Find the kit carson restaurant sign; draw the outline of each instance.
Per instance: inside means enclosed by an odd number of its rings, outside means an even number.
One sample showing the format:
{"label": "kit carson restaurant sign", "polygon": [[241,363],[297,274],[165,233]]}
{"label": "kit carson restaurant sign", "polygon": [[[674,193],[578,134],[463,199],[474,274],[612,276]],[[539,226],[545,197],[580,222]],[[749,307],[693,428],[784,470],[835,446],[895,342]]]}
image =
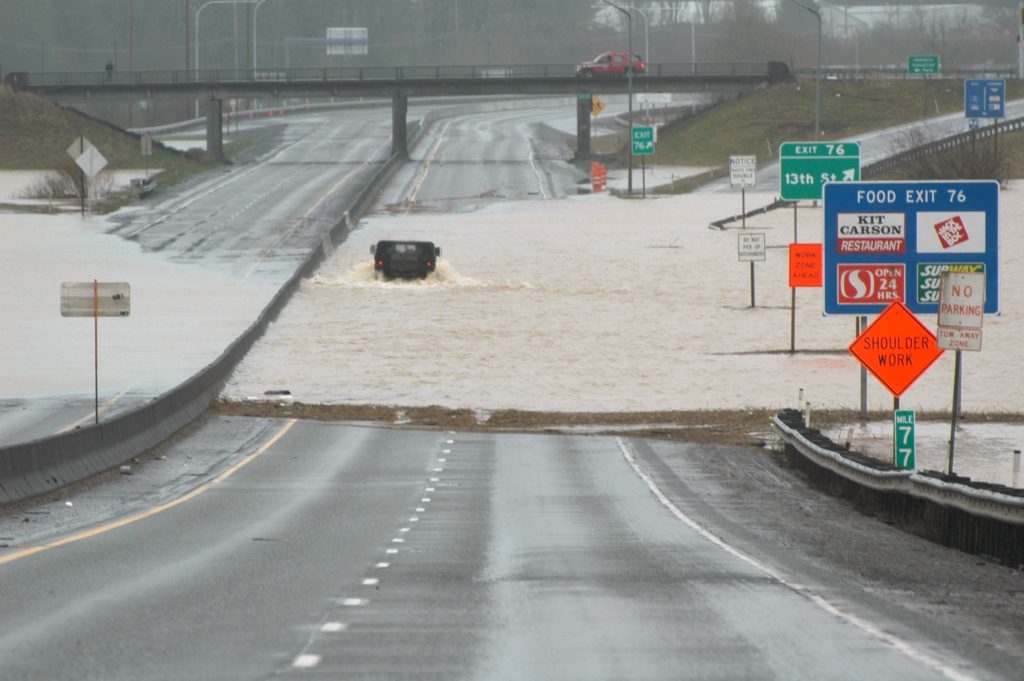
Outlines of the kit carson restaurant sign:
{"label": "kit carson restaurant sign", "polygon": [[906,236],[905,213],[881,213],[875,214],[845,213],[838,216],[837,227],[837,247],[839,253],[904,253],[906,249]]}

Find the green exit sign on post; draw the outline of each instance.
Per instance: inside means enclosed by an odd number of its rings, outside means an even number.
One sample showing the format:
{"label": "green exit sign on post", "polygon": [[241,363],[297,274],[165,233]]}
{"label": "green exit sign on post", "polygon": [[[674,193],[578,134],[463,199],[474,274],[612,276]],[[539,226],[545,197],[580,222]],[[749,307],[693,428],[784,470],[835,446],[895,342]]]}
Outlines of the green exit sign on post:
{"label": "green exit sign on post", "polygon": [[860,180],[860,144],[855,142],[785,142],[780,147],[780,191],[782,200],[822,200],[823,187],[826,182],[848,182]]}
{"label": "green exit sign on post", "polygon": [[908,74],[938,74],[940,71],[940,61],[938,55],[912,55],[908,57]]}
{"label": "green exit sign on post", "polygon": [[655,147],[654,126],[634,126],[632,129],[631,146],[633,155],[653,155]]}

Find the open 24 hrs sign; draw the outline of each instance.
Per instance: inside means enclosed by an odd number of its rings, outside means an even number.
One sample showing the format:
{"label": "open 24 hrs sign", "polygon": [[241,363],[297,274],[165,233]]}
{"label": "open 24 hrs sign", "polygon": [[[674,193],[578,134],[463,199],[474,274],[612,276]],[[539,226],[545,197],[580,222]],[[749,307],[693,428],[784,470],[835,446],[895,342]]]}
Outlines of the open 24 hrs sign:
{"label": "open 24 hrs sign", "polygon": [[848,182],[860,180],[860,144],[853,142],[785,142],[780,147],[780,195],[783,200],[822,200],[822,189],[826,182]]}

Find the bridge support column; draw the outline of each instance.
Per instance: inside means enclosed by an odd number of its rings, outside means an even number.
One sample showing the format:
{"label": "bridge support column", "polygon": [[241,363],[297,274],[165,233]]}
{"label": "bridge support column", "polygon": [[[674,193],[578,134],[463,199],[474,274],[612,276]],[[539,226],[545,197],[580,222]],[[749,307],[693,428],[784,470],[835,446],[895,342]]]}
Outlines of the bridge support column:
{"label": "bridge support column", "polygon": [[403,157],[408,157],[407,134],[407,119],[408,97],[404,95],[394,95],[392,107],[392,155],[399,155]]}
{"label": "bridge support column", "polygon": [[577,105],[577,144],[575,158],[574,160],[581,161],[589,161],[592,155],[591,148],[591,115],[593,107],[593,98],[592,94],[584,93],[578,94]]}
{"label": "bridge support column", "polygon": [[211,98],[207,100],[206,115],[206,123],[207,131],[206,135],[207,149],[207,153],[214,159],[218,161],[224,161],[223,144],[223,137],[222,118],[223,104],[221,99]]}

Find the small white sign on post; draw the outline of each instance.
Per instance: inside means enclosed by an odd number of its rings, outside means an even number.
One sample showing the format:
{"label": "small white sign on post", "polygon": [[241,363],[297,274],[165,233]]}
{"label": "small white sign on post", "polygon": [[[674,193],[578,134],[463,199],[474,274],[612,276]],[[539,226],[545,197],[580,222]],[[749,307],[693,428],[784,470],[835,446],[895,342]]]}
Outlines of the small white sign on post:
{"label": "small white sign on post", "polygon": [[980,351],[981,347],[986,285],[984,272],[961,273],[949,271],[940,273],[940,291],[937,338],[939,348],[950,350]]}
{"label": "small white sign on post", "polygon": [[738,233],[738,256],[740,262],[766,261],[766,235],[763,233]]}
{"label": "small white sign on post", "polygon": [[61,317],[81,317],[108,316],[125,317],[130,315],[130,285],[126,282],[63,282],[61,286]]}
{"label": "small white sign on post", "polygon": [[73,141],[66,150],[67,153],[72,159],[77,160],[85,151],[95,148],[89,140],[83,136],[80,136]]}
{"label": "small white sign on post", "polygon": [[101,171],[107,165],[107,161],[103,155],[94,147],[88,147],[86,151],[76,158],[75,162],[83,171],[88,177],[92,178]]}
{"label": "small white sign on post", "polygon": [[734,188],[752,188],[756,187],[756,156],[750,155],[735,155],[730,157],[729,167],[730,169],[730,185]]}

